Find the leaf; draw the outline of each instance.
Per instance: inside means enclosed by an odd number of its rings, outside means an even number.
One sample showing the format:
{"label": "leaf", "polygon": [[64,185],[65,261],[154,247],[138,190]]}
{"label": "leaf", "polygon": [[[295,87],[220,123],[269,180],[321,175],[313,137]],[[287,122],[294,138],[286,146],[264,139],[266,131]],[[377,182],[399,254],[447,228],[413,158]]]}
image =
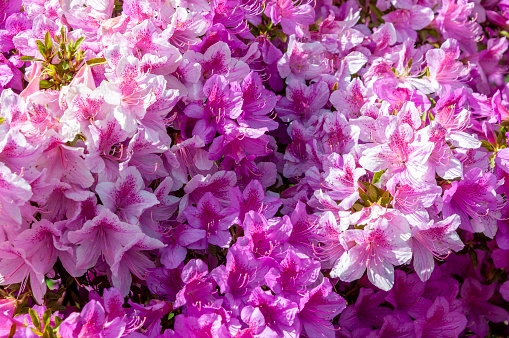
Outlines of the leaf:
{"label": "leaf", "polygon": [[47,80],[41,80],[39,84],[39,88],[42,89],[48,89],[52,87],[53,87],[54,83]]}
{"label": "leaf", "polygon": [[105,58],[93,58],[86,61],[87,65],[92,66],[108,63],[107,62]]}
{"label": "leaf", "polygon": [[381,177],[385,172],[387,169],[380,171],[375,173],[373,177],[372,183],[375,184],[379,182]]}
{"label": "leaf", "polygon": [[50,52],[50,54],[53,48],[53,45],[50,33],[48,30],[45,35],[45,42],[46,50]]}
{"label": "leaf", "polygon": [[51,338],[53,337],[52,332],[51,334],[49,330],[44,330],[42,337],[45,338]]}
{"label": "leaf", "polygon": [[422,41],[426,41],[428,36],[428,31],[426,30],[420,30],[419,33],[419,37],[420,37]]}
{"label": "leaf", "polygon": [[36,42],[38,46],[39,52],[40,50],[41,55],[45,57],[47,53],[46,52],[46,48],[42,41],[38,40],[36,40]]}
{"label": "leaf", "polygon": [[368,188],[368,195],[370,199],[370,201],[375,202],[378,200],[378,192],[375,186],[371,185]]}
{"label": "leaf", "polygon": [[374,4],[370,3],[368,5],[372,12],[373,11],[377,17],[377,21],[381,22],[379,23],[384,23],[385,21],[386,20],[382,19],[383,14]]}
{"label": "leaf", "polygon": [[356,211],[359,211],[363,209],[364,207],[360,204],[357,202],[351,207]]}
{"label": "leaf", "polygon": [[379,201],[380,201],[380,205],[384,207],[388,206],[392,199],[392,197],[389,191],[385,191],[381,197]]}
{"label": "leaf", "polygon": [[44,327],[45,329],[50,326],[51,314],[52,314],[50,309],[48,309],[44,312],[43,317],[43,321]]}
{"label": "leaf", "polygon": [[22,61],[43,61],[43,60],[30,56],[21,56],[20,59]]}
{"label": "leaf", "polygon": [[47,292],[45,295],[45,299],[49,300],[52,299],[57,299],[57,300],[61,298],[61,297],[62,296],[57,293],[51,292]]}
{"label": "leaf", "polygon": [[57,329],[63,321],[63,319],[57,316],[56,315],[54,319],[55,323],[55,327],[53,328]]}
{"label": "leaf", "polygon": [[42,337],[43,335],[44,334],[38,331],[34,328],[30,328],[35,335]]}
{"label": "leaf", "polygon": [[35,310],[31,308],[29,308],[29,314],[31,318],[32,322],[36,328],[40,331],[42,331],[42,328],[39,316]]}
{"label": "leaf", "polygon": [[74,45],[74,49],[77,50],[80,46],[83,41],[84,41],[85,37],[80,37],[75,43]]}
{"label": "leaf", "polygon": [[359,187],[359,195],[365,204],[366,205],[368,205],[370,200],[369,199],[368,195],[361,189]]}

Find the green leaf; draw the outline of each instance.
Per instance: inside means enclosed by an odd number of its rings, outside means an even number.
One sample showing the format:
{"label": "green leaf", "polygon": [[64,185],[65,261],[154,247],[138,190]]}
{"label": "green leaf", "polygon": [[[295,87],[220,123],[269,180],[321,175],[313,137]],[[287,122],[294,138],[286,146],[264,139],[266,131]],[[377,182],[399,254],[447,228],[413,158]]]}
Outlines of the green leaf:
{"label": "green leaf", "polygon": [[61,30],[61,34],[62,40],[61,38],[61,43],[67,43],[67,34],[65,25],[62,25]]}
{"label": "green leaf", "polygon": [[387,169],[380,171],[375,173],[373,177],[372,183],[375,184],[379,182],[381,177],[385,172]]}
{"label": "green leaf", "polygon": [[44,327],[45,329],[49,327],[51,318],[51,314],[52,314],[50,309],[48,309],[44,312],[43,317],[43,321]]}
{"label": "green leaf", "polygon": [[54,86],[54,84],[51,80],[51,82],[47,80],[41,80],[39,84],[39,88],[42,89],[48,89]]}
{"label": "green leaf", "polygon": [[287,35],[283,32],[280,30],[277,29],[273,32],[272,32],[274,36],[278,38],[285,43],[286,43],[287,39]]}
{"label": "green leaf", "polygon": [[34,309],[30,308],[29,309],[29,314],[31,318],[32,322],[37,329],[41,332],[42,331],[42,327],[41,324],[40,319],[37,313]]}
{"label": "green leaf", "polygon": [[392,198],[391,193],[390,195],[389,191],[385,191],[381,197],[379,201],[380,201],[380,205],[384,207],[387,207],[390,202],[391,202]]}
{"label": "green leaf", "polygon": [[87,65],[92,66],[108,63],[107,62],[105,58],[94,58],[86,61]]}
{"label": "green leaf", "polygon": [[375,202],[378,200],[378,192],[375,186],[371,185],[368,188],[368,195],[370,199],[370,201]]}
{"label": "green leaf", "polygon": [[359,194],[364,203],[367,205],[369,204],[369,198],[367,194],[363,191],[360,188],[359,190]]}
{"label": "green leaf", "polygon": [[428,36],[428,31],[426,30],[420,30],[419,33],[419,37],[420,37],[422,41],[426,41]]}
{"label": "green leaf", "polygon": [[20,59],[22,61],[43,61],[43,60],[29,56],[21,56]]}
{"label": "green leaf", "polygon": [[41,55],[45,57],[47,55],[46,50],[46,48],[42,41],[38,40],[36,40],[36,42],[38,46],[39,52],[40,50]]}
{"label": "green leaf", "polygon": [[486,140],[482,140],[481,142],[483,147],[487,150],[491,152],[494,151],[493,146],[487,141]]}
{"label": "green leaf", "polygon": [[56,300],[61,298],[62,296],[60,294],[52,292],[47,292],[45,295],[45,299],[50,300]]}
{"label": "green leaf", "polygon": [[440,36],[439,32],[433,29],[432,29],[428,31],[429,34],[434,37],[437,38]]}
{"label": "green leaf", "polygon": [[372,11],[376,14],[377,18],[377,19],[380,23],[384,23],[386,21],[382,18],[383,14],[374,4],[370,3],[368,5],[371,10]]}
{"label": "green leaf", "polygon": [[175,313],[171,312],[170,312],[168,316],[168,320],[171,320],[175,315]]}
{"label": "green leaf", "polygon": [[48,331],[50,330],[45,329],[42,336],[44,337],[42,338],[53,338],[53,336],[52,332]]}
{"label": "green leaf", "polygon": [[58,328],[63,321],[64,320],[59,317],[57,316],[56,315],[54,319],[55,323],[55,329]]}
{"label": "green leaf", "polygon": [[356,202],[352,207],[355,211],[359,211],[363,209],[364,208],[360,203]]}
{"label": "green leaf", "polygon": [[32,332],[38,336],[43,337],[43,333],[40,333],[42,332],[36,330],[35,328],[31,328]]}
{"label": "green leaf", "polygon": [[45,37],[45,42],[46,50],[50,52],[50,54],[53,48],[53,45],[50,33],[51,32],[47,31]]}
{"label": "green leaf", "polygon": [[74,49],[77,50],[80,46],[83,41],[84,41],[85,37],[80,37],[75,43],[74,45]]}

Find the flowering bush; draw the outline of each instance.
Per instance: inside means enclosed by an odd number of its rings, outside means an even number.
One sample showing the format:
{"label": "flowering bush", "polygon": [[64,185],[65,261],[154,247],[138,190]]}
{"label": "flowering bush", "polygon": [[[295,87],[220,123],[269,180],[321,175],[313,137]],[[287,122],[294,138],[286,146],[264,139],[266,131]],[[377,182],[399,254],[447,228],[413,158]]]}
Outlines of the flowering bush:
{"label": "flowering bush", "polygon": [[430,0],[331,1],[327,0],[0,0],[0,286],[0,337],[369,337],[509,337],[509,204],[509,102],[508,1]]}

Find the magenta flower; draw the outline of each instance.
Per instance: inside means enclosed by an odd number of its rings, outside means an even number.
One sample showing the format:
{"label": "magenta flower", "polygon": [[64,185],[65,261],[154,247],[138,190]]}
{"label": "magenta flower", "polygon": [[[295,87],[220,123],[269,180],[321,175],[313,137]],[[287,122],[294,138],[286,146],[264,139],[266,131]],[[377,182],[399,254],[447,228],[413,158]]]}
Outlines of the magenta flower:
{"label": "magenta flower", "polygon": [[148,251],[163,248],[164,244],[158,240],[150,237],[140,232],[131,237],[131,241],[124,246],[119,252],[118,250],[114,259],[114,264],[110,266],[112,275],[111,274],[112,285],[119,290],[124,297],[129,294],[132,278],[131,274],[133,274],[137,277],[142,280],[146,279],[146,275],[149,269],[155,268],[154,262],[146,255],[141,251]]}
{"label": "magenta flower", "polygon": [[335,108],[339,111],[343,112],[344,115],[350,119],[352,119],[360,116],[360,109],[364,104],[366,100],[366,88],[362,81],[358,78],[354,78],[348,85],[345,91],[336,90],[332,93],[330,97],[330,101]]}
{"label": "magenta flower", "polygon": [[414,5],[409,8],[404,8],[393,11],[388,14],[383,16],[384,22],[391,22],[395,27],[398,42],[405,42],[406,39],[417,40],[417,31],[422,29],[429,25],[435,17],[431,8],[418,5]]}
{"label": "magenta flower", "polygon": [[364,230],[357,229],[353,230],[347,230],[344,235],[346,241],[351,241],[356,244],[344,253],[334,267],[331,273],[331,277],[338,277],[345,282],[349,282],[360,278],[366,270],[369,279],[374,285],[383,290],[387,290],[391,289],[394,283],[394,265],[398,265],[408,263],[412,257],[412,253],[408,243],[409,233],[408,224],[404,224],[396,225],[383,218],[379,218],[364,228]]}
{"label": "magenta flower", "polygon": [[79,246],[76,248],[77,267],[85,269],[91,268],[95,266],[101,256],[110,267],[115,265],[121,257],[121,253],[126,245],[132,241],[133,236],[141,233],[140,227],[119,221],[121,220],[107,208],[103,208],[98,215],[91,220],[87,221],[80,230],[73,231],[69,232],[68,237],[69,241]]}
{"label": "magenta flower", "polygon": [[301,299],[299,305],[300,311],[297,315],[306,333],[310,337],[324,337],[331,338],[335,337],[334,329],[330,321],[346,308],[346,301],[332,290],[332,286],[328,278],[323,278],[319,284],[310,291]]}
{"label": "magenta flower", "polygon": [[247,303],[256,308],[259,308],[265,319],[266,328],[262,333],[262,335],[273,335],[291,337],[298,337],[301,331],[300,322],[297,314],[299,310],[297,304],[282,297],[278,296],[274,296],[258,287],[254,289]]}
{"label": "magenta flower", "polygon": [[242,96],[243,100],[242,112],[237,119],[240,125],[244,127],[248,127],[256,129],[261,129],[266,128],[269,130],[275,130],[278,126],[277,122],[270,116],[278,100],[275,94],[271,91],[264,88],[261,77],[256,73],[252,71],[241,83]]}
{"label": "magenta flower", "polygon": [[415,322],[415,326],[416,334],[422,337],[430,337],[443,338],[458,337],[467,325],[467,320],[463,314],[456,310],[451,308],[451,305],[447,299],[442,296],[438,296],[426,313],[425,317],[418,318]]}
{"label": "magenta flower", "polygon": [[472,232],[484,232],[493,233],[492,227],[496,227],[496,220],[489,217],[489,213],[500,209],[497,200],[495,190],[497,183],[496,177],[492,174],[483,172],[480,168],[473,168],[464,175],[464,179],[460,181],[453,181],[444,192],[443,201],[443,211],[444,217],[448,217],[454,214],[458,214],[461,219],[460,228]]}
{"label": "magenta flower", "polygon": [[443,259],[453,251],[459,251],[463,249],[464,245],[455,230],[460,226],[461,220],[460,215],[454,214],[441,221],[435,223],[431,221],[427,224],[423,224],[414,229],[415,233],[410,241],[413,254],[413,266],[417,274],[422,281],[428,280],[435,266],[434,258]]}
{"label": "magenta flower", "polygon": [[32,190],[30,185],[22,178],[11,172],[11,170],[2,163],[0,166],[0,222],[3,224],[14,224],[21,225],[22,221],[20,208],[27,203],[32,196]]}
{"label": "magenta flower", "polygon": [[302,43],[297,41],[294,35],[290,35],[287,51],[277,63],[277,68],[282,78],[286,78],[286,82],[289,83],[294,79],[302,82],[305,80],[317,79],[321,75],[328,72],[328,68],[325,59],[323,58],[324,48],[319,42]]}
{"label": "magenta flower", "polygon": [[314,283],[318,277],[320,269],[320,263],[311,259],[307,256],[299,253],[289,248],[286,255],[277,268],[272,268],[265,276],[266,285],[276,294],[281,295],[288,299],[298,302],[301,294],[305,293],[306,287]]}
{"label": "magenta flower", "polygon": [[272,196],[266,196],[263,187],[259,181],[255,180],[252,180],[241,193],[239,187],[235,187],[229,191],[229,195],[231,204],[231,207],[237,210],[239,214],[239,218],[240,222],[243,222],[246,214],[252,210],[261,213],[267,218],[273,217],[281,205],[282,204],[279,198]]}
{"label": "magenta flower", "polygon": [[464,86],[462,81],[464,81],[469,72],[469,68],[463,65],[461,61],[458,60],[460,55],[460,49],[456,40],[452,39],[448,39],[441,45],[440,49],[432,49],[426,52],[426,60],[429,70],[431,83],[438,95],[446,94],[448,85],[453,90]]}
{"label": "magenta flower", "polygon": [[392,313],[391,309],[384,306],[380,306],[385,300],[387,293],[385,292],[377,292],[373,289],[361,288],[355,303],[350,305],[343,310],[339,319],[340,327],[344,327],[350,330],[365,328],[369,328],[374,327],[379,328],[383,326],[384,317]]}
{"label": "magenta flower", "polygon": [[489,330],[488,321],[495,323],[499,323],[507,320],[509,316],[508,312],[502,308],[489,303],[489,301],[494,295],[497,284],[493,283],[490,285],[484,285],[478,280],[474,278],[466,278],[462,285],[460,294],[463,302],[463,306],[465,313],[467,313],[468,326],[471,331],[482,337],[487,335]]}
{"label": "magenta flower", "polygon": [[204,314],[198,318],[194,317],[187,317],[183,315],[178,315],[175,319],[175,329],[179,336],[196,337],[196,336],[207,337],[229,337],[229,333],[226,326],[221,322],[223,321],[221,316],[214,313]]}
{"label": "magenta flower", "polygon": [[242,226],[243,226],[245,234],[245,238],[249,240],[250,248],[256,255],[263,256],[268,256],[276,254],[282,251],[284,243],[288,241],[292,229],[292,225],[289,217],[267,219],[260,213],[253,211],[249,211],[246,215]]}
{"label": "magenta flower", "polygon": [[221,293],[224,294],[229,303],[231,309],[235,312],[240,311],[239,307],[247,301],[253,289],[258,286],[263,285],[264,277],[270,268],[276,264],[271,258],[256,258],[249,248],[239,246],[238,242],[228,250],[226,265],[220,265],[210,272],[210,274],[220,288]]}
{"label": "magenta flower", "polygon": [[269,144],[270,140],[266,134],[265,136],[266,129],[258,129],[239,127],[233,124],[229,124],[224,127],[224,135],[221,135],[215,138],[210,146],[208,159],[216,161],[224,157],[228,157],[235,161],[236,165],[245,159],[255,159],[253,158],[269,155],[273,150]]}
{"label": "magenta flower", "polygon": [[197,207],[189,206],[184,210],[184,215],[192,228],[205,230],[206,237],[202,239],[205,243],[204,248],[211,244],[227,248],[231,240],[231,235],[228,229],[237,222],[237,214],[233,208],[222,208],[218,200],[214,197],[212,193],[208,192],[199,200]]}
{"label": "magenta flower", "polygon": [[461,46],[466,52],[471,53],[477,50],[476,41],[482,32],[480,25],[474,20],[468,19],[473,13],[474,3],[470,3],[462,0],[444,0],[442,6],[435,20],[434,24],[440,31],[445,39],[453,38],[459,41]]}
{"label": "magenta flower", "polygon": [[387,173],[392,174],[392,180],[398,180],[403,183],[418,187],[426,182],[431,182],[434,178],[429,161],[428,160],[434,145],[430,142],[420,142],[416,139],[410,126],[405,123],[400,123],[394,120],[386,129],[386,134],[388,139],[388,143],[377,145],[364,151],[362,157],[358,160],[363,168],[375,172],[388,169]]}
{"label": "magenta flower", "polygon": [[296,120],[304,124],[308,121],[310,117],[317,114],[322,107],[323,109],[329,98],[329,90],[327,85],[325,82],[321,81],[311,84],[309,87],[300,81],[296,80],[288,81],[288,86],[286,90],[287,95],[278,102],[275,109],[277,112],[279,117],[285,122]]}
{"label": "magenta flower", "polygon": [[281,23],[282,28],[284,33],[288,35],[296,34],[297,37],[303,37],[305,33],[302,28],[306,27],[314,22],[314,11],[311,2],[296,2],[289,0],[273,0],[268,2],[267,6],[265,10],[265,14],[270,17],[273,23],[276,24]]}
{"label": "magenta flower", "polygon": [[394,314],[409,321],[410,317],[415,319],[424,316],[432,303],[429,299],[423,296],[426,287],[426,283],[422,282],[416,274],[411,274],[407,275],[403,270],[395,270],[395,285],[388,293],[385,299],[395,307]]}
{"label": "magenta flower", "polygon": [[96,190],[104,206],[108,208],[113,212],[117,214],[121,220],[133,224],[137,224],[143,211],[159,203],[156,196],[153,193],[143,190],[144,186],[143,180],[138,170],[134,167],[128,167],[120,172],[120,176],[115,183],[109,182],[104,182],[97,185]]}
{"label": "magenta flower", "polygon": [[356,168],[355,158],[350,154],[345,154],[342,159],[338,157],[338,164],[342,163],[342,167],[333,167],[329,168],[327,175],[325,178],[325,186],[328,191],[326,192],[329,197],[336,201],[342,201],[337,205],[344,210],[350,209],[355,202],[359,199],[359,178],[366,174],[365,170],[361,168]]}
{"label": "magenta flower", "polygon": [[203,305],[210,303],[215,299],[214,294],[214,286],[211,282],[209,277],[207,277],[208,273],[208,267],[202,260],[191,260],[184,268],[182,271],[181,276],[184,287],[180,290],[176,296],[176,300],[174,304],[174,309],[186,305],[189,307],[194,306],[199,308]]}
{"label": "magenta flower", "polygon": [[197,120],[193,130],[193,135],[197,135],[206,143],[210,143],[214,138],[216,131],[223,132],[226,124],[231,123],[231,119],[235,119],[240,116],[243,102],[242,99],[242,94],[240,91],[232,90],[226,78],[221,75],[215,74],[204,84],[203,91],[208,101],[204,104],[201,102],[195,102],[188,105],[184,111],[187,116]]}

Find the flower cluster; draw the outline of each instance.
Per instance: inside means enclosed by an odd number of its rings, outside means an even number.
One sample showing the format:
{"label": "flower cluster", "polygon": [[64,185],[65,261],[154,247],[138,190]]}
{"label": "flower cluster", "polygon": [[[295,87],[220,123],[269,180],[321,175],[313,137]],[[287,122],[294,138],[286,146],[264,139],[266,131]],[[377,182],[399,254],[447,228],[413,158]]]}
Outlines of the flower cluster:
{"label": "flower cluster", "polygon": [[508,337],[509,312],[509,146],[509,1],[389,0],[358,1],[298,0],[0,0],[0,295],[0,337],[313,337]]}

